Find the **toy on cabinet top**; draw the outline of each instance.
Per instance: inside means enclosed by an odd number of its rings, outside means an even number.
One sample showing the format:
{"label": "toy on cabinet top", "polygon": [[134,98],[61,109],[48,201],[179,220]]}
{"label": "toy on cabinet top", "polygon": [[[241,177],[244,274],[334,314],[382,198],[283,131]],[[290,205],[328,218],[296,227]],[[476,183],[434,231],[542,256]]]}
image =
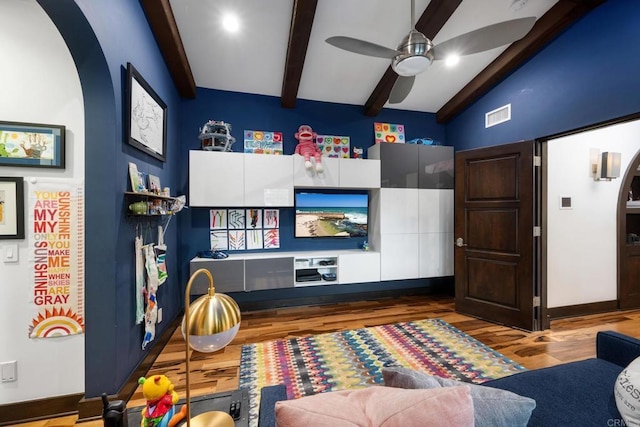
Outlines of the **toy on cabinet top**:
{"label": "toy on cabinet top", "polygon": [[141,377],[137,382],[142,385],[142,392],[146,400],[146,406],[142,412],[141,427],[173,427],[186,416],[187,406],[184,404],[179,412],[175,412],[175,405],[179,399],[179,395],[175,392],[173,383],[164,375],[153,375],[147,378]]}
{"label": "toy on cabinet top", "polygon": [[301,125],[295,134],[295,138],[299,141],[295,149],[295,154],[301,154],[304,158],[306,169],[312,169],[311,157],[313,156],[315,161],[315,167],[316,171],[321,172],[323,169],[321,162],[321,152],[314,141],[317,135],[317,133],[313,131],[312,127],[308,125]]}
{"label": "toy on cabinet top", "polygon": [[231,145],[235,142],[235,138],[231,134],[231,124],[220,121],[208,120],[200,130],[199,138],[201,141],[201,149],[208,151],[231,151]]}

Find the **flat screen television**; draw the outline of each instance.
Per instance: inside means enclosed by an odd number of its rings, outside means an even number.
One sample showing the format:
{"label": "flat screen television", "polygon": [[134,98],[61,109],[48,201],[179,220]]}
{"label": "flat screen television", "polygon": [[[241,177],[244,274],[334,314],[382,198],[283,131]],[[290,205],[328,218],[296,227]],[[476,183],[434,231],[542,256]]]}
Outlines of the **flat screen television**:
{"label": "flat screen television", "polygon": [[358,237],[367,237],[368,231],[368,193],[361,191],[342,191],[312,190],[295,190],[295,237],[308,238],[337,237],[341,238]]}

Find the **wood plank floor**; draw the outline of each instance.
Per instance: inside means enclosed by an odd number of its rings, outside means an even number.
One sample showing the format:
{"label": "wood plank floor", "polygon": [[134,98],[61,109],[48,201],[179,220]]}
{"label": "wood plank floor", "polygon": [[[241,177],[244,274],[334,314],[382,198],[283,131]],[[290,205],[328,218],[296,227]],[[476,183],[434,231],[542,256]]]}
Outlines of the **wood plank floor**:
{"label": "wood plank floor", "polygon": [[[243,313],[240,331],[232,343],[222,351],[211,354],[194,353],[191,358],[191,392],[192,396],[236,389],[238,384],[241,345],[257,342],[400,322],[430,318],[440,318],[529,369],[541,368],[595,356],[595,334],[601,330],[614,330],[640,339],[640,310],[623,311],[551,321],[551,329],[539,332],[525,332],[455,313],[453,299],[448,297],[413,296],[400,298],[280,309]],[[180,331],[176,331],[147,375],[165,374],[172,380],[180,396],[184,397],[185,383],[184,344]],[[58,427],[75,425],[76,416],[68,416],[20,424],[21,427]],[[133,407],[145,404],[139,387],[126,406]],[[104,424],[101,420],[79,423],[85,427],[100,427]]]}

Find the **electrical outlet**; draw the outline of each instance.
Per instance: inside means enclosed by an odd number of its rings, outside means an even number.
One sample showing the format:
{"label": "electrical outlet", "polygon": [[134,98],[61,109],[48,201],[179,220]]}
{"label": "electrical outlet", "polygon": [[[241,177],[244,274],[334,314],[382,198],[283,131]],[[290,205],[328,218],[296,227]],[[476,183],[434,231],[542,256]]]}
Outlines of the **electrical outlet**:
{"label": "electrical outlet", "polygon": [[13,382],[17,380],[17,361],[9,361],[0,363],[1,382]]}
{"label": "electrical outlet", "polygon": [[157,311],[157,322],[155,323],[161,323],[162,321],[162,308],[158,308]]}

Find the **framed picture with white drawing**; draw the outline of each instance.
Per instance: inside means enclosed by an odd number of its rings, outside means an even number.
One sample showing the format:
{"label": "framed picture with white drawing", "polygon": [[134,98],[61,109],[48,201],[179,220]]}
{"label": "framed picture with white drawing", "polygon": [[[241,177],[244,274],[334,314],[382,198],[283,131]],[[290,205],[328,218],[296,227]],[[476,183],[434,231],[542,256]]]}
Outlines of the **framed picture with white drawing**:
{"label": "framed picture with white drawing", "polygon": [[166,138],[167,116],[167,106],[131,63],[127,63],[127,72],[126,117],[126,141],[131,145],[155,158],[164,162],[166,161]]}

